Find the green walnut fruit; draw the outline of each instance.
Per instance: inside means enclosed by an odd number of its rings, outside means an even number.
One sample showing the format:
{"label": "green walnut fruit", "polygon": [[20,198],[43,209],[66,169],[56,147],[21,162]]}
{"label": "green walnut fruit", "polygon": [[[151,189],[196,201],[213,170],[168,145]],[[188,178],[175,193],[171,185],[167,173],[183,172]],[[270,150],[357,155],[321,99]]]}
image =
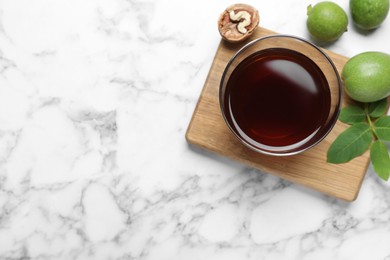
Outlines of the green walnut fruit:
{"label": "green walnut fruit", "polygon": [[390,95],[390,55],[382,52],[365,52],[352,57],[345,65],[342,72],[342,80],[343,78],[346,93],[353,99],[362,102],[374,102],[384,98]]}
{"label": "green walnut fruit", "polygon": [[307,11],[308,18],[306,24],[309,31],[312,37],[316,40],[322,42],[329,42],[337,40],[347,29],[348,23],[348,17],[344,10],[337,4],[332,2],[325,1],[317,4],[313,7],[309,4]]}
{"label": "green walnut fruit", "polygon": [[352,19],[355,25],[363,29],[368,30],[377,28],[385,19],[389,11],[389,0],[350,0],[350,8]]}

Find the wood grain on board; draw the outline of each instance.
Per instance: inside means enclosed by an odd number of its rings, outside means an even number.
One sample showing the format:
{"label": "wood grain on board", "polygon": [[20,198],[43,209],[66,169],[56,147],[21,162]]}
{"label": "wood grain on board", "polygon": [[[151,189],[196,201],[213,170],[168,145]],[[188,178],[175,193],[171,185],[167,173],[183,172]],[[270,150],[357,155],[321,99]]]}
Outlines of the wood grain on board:
{"label": "wood grain on board", "polygon": [[[220,110],[218,94],[220,80],[224,69],[229,60],[239,48],[251,40],[276,33],[263,28],[258,28],[254,34],[246,41],[240,44],[232,44],[222,41],[219,46],[190,123],[186,135],[187,141],[191,144],[240,162],[249,166],[316,190],[331,196],[350,201],[356,199],[369,163],[369,152],[345,164],[331,164],[326,162],[326,156],[329,146],[340,133],[349,126],[338,121],[333,129],[322,142],[313,148],[298,155],[283,157],[275,157],[254,152],[240,143],[227,127]],[[327,50],[323,50],[330,56],[340,73],[348,58]],[[343,106],[351,102],[344,97]]]}

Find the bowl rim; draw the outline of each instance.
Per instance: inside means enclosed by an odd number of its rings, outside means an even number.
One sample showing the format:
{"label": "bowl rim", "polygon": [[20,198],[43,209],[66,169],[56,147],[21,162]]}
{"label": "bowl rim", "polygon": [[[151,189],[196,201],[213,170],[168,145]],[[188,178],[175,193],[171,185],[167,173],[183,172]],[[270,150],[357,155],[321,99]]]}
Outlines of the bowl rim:
{"label": "bowl rim", "polygon": [[[223,72],[220,80],[219,89],[219,97],[220,109],[225,122],[229,129],[239,141],[247,147],[256,152],[263,154],[275,156],[289,156],[299,154],[310,149],[320,143],[331,132],[335,125],[338,120],[342,105],[343,91],[343,87],[341,79],[337,68],[332,60],[329,56],[323,49],[311,42],[307,40],[297,36],[286,34],[276,34],[262,37],[255,39],[249,42],[240,48],[230,59],[226,65]],[[339,101],[336,106],[335,111],[331,117],[331,121],[329,124],[328,128],[320,138],[308,146],[301,149],[295,151],[287,150],[287,152],[283,152],[278,151],[276,152],[264,150],[254,146],[245,141],[242,137],[240,137],[232,127],[226,117],[223,107],[224,98],[222,92],[222,83],[226,76],[228,69],[234,61],[244,50],[248,48],[252,45],[260,41],[264,40],[270,38],[291,38],[302,42],[311,46],[315,49],[326,58],[335,73],[337,79],[338,93],[338,97]],[[304,55],[308,58],[312,60],[311,58]]]}

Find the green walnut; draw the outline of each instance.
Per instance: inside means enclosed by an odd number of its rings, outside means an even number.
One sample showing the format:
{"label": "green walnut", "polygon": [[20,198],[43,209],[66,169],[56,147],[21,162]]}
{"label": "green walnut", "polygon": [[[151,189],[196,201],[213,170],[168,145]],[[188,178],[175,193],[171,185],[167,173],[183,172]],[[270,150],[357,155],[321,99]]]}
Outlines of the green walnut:
{"label": "green walnut", "polygon": [[384,98],[390,95],[390,55],[382,52],[365,52],[352,57],[345,65],[342,72],[342,80],[343,78],[346,93],[353,99],[362,102],[374,102]]}
{"label": "green walnut", "polygon": [[306,24],[311,36],[317,41],[322,42],[331,42],[337,40],[347,30],[348,22],[348,17],[344,10],[340,6],[333,2],[326,1],[318,3],[314,6],[309,5],[307,9],[307,14],[308,16]]}
{"label": "green walnut", "polygon": [[350,0],[350,10],[353,22],[358,27],[365,30],[370,30],[379,27],[381,23],[385,20],[389,11],[389,0]]}

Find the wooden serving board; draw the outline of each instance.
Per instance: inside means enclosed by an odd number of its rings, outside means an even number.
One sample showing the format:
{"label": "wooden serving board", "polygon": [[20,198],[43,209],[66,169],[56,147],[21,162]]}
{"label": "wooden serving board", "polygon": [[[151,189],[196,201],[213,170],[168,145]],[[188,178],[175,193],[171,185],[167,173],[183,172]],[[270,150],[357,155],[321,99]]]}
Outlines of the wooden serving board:
{"label": "wooden serving board", "polygon": [[[230,59],[238,49],[251,40],[276,33],[263,28],[258,28],[254,34],[244,42],[239,44],[231,44],[222,40],[219,46],[187,131],[186,138],[189,143],[213,152],[230,158],[260,170],[311,188],[332,196],[349,201],[355,200],[357,196],[370,161],[368,152],[357,158],[345,164],[331,164],[326,162],[326,156],[328,148],[338,135],[349,126],[338,121],[333,129],[325,139],[318,145],[300,154],[286,157],[277,157],[256,153],[240,143],[236,137],[231,133],[222,117],[219,104],[219,84],[224,69]],[[348,58],[327,50],[323,50],[330,56],[340,73]],[[344,95],[343,106],[351,102]]]}

